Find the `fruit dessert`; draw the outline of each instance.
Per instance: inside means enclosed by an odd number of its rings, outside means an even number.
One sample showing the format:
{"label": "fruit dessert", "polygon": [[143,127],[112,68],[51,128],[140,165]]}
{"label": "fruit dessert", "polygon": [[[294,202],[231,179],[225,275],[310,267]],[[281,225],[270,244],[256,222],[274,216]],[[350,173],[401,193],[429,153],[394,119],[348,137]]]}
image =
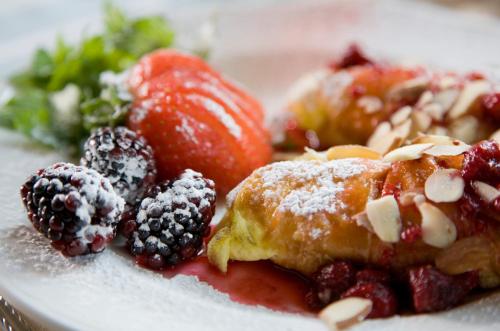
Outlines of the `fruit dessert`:
{"label": "fruit dessert", "polygon": [[[297,271],[310,278],[313,285],[306,299],[312,307],[324,307],[340,298],[361,297],[371,302],[363,317],[387,317],[399,312],[402,306],[417,312],[437,311],[455,306],[475,287],[492,288],[500,286],[500,229],[498,203],[500,196],[498,166],[500,159],[500,145],[494,141],[483,141],[472,146],[449,137],[420,135],[409,145],[398,148],[384,155],[367,147],[355,145],[333,147],[324,152],[309,151],[298,159],[273,163],[255,171],[227,196],[228,211],[218,226],[208,246],[208,259],[223,272],[227,271],[229,260],[249,261],[270,260],[279,266]],[[357,308],[367,303],[357,302]]]}
{"label": "fruit dessert", "polygon": [[308,146],[317,149],[325,149],[331,146],[345,144],[360,144],[365,145],[383,154],[404,144],[406,140],[415,138],[419,132],[428,134],[447,135],[468,143],[473,143],[491,137],[499,127],[500,97],[497,86],[478,73],[463,75],[447,72],[440,72],[419,66],[406,66],[372,60],[366,57],[357,46],[351,46],[342,58],[334,62],[328,67],[306,75],[297,82],[290,92],[290,101],[286,108],[287,121],[285,139],[278,145],[287,149]]}
{"label": "fruit dessert", "polygon": [[269,135],[263,125],[263,110],[258,102],[241,89],[228,81],[199,58],[169,50],[158,50],[142,58],[137,65],[133,67],[128,82],[134,98],[128,118],[128,126],[145,137],[154,150],[160,179],[169,179],[175,177],[188,167],[200,172],[217,183],[217,190],[222,194],[226,193],[257,168],[270,162],[272,153]]}

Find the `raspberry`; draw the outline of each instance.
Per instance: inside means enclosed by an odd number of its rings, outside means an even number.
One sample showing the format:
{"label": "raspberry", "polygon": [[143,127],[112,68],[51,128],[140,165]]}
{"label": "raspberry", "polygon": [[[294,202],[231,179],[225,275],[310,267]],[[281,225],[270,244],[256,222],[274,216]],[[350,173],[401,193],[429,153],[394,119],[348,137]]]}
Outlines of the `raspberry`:
{"label": "raspberry", "polygon": [[361,50],[359,46],[355,44],[351,44],[346,51],[340,60],[336,61],[330,65],[331,68],[336,70],[341,69],[345,69],[350,67],[360,65],[371,64],[374,62],[365,56],[365,55]]}
{"label": "raspberry", "polygon": [[40,170],[26,181],[21,188],[22,199],[28,212],[28,217],[36,229],[52,241],[54,247],[69,256],[73,256],[100,252],[115,237],[117,224],[124,205],[123,199],[116,194],[110,182],[96,171],[88,168],[67,163],[57,163],[45,169]]}
{"label": "raspberry", "polygon": [[168,266],[172,266],[197,255],[203,244],[203,238],[209,234],[209,224],[214,214],[216,196],[214,188],[214,183],[210,180],[203,178],[201,174],[190,170],[185,170],[178,179],[151,188],[147,195],[137,207],[137,213],[134,222],[134,229],[128,241],[128,246],[132,255],[136,256],[137,261],[153,269],[161,269]]}
{"label": "raspberry", "polygon": [[417,313],[432,312],[443,310],[453,307],[460,303],[471,290],[478,286],[479,279],[477,272],[469,272],[455,276],[445,275],[432,266],[424,266],[422,267],[414,268],[409,271],[409,283],[412,294],[414,308]]}
{"label": "raspberry", "polygon": [[109,179],[115,190],[128,204],[134,204],[137,199],[141,198],[145,191],[154,184],[157,172],[152,149],[147,143],[145,139],[134,132],[124,127],[120,127],[114,128],[106,127],[95,130],[88,139],[84,146],[84,155],[81,160],[82,165],[93,169],[100,173]]}
{"label": "raspberry", "polygon": [[376,282],[358,282],[357,284],[350,288],[341,295],[342,298],[353,297],[358,297],[372,300],[373,306],[371,313],[366,318],[375,318],[388,317],[396,314],[397,306],[397,299],[393,290],[389,287],[383,284]]}
{"label": "raspberry", "polygon": [[[350,287],[355,281],[355,274],[356,272],[354,267],[350,262],[344,261],[334,261],[322,267],[311,276],[315,286],[313,293],[317,294],[317,301],[324,306],[339,298],[340,294]],[[309,301],[314,302],[310,298]]]}
{"label": "raspberry", "polygon": [[485,115],[490,118],[496,123],[500,123],[500,92],[494,92],[483,96],[482,101],[482,105],[485,112]]}
{"label": "raspberry", "polygon": [[416,241],[422,237],[422,230],[420,225],[414,225],[407,228],[402,231],[401,236],[402,241],[406,242],[407,243],[412,243]]}
{"label": "raspberry", "polygon": [[375,282],[383,284],[389,284],[391,281],[391,276],[387,271],[368,268],[366,269],[356,272],[356,282],[358,283],[365,282],[370,283]]}
{"label": "raspberry", "polygon": [[495,199],[494,201],[488,202],[483,199],[477,194],[472,185],[473,181],[482,181],[496,187],[500,184],[500,145],[495,141],[491,140],[489,141],[483,141],[475,145],[469,150],[464,155],[462,174],[466,184],[464,192],[464,196],[462,200],[461,209],[465,216],[469,218],[478,218],[483,215],[492,215],[496,216],[500,211],[500,199]]}

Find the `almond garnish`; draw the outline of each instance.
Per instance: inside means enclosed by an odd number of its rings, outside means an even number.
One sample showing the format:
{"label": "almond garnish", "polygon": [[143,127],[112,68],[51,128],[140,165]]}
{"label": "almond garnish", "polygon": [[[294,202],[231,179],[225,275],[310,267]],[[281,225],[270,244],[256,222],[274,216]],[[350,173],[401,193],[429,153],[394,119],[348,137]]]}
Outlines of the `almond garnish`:
{"label": "almond garnish", "polygon": [[424,152],[424,154],[435,156],[454,156],[459,155],[469,150],[471,146],[466,144],[461,144],[459,145],[437,145],[432,147]]}
{"label": "almond garnish", "polygon": [[367,146],[372,149],[382,154],[384,154],[393,149],[401,146],[410,134],[412,126],[412,119],[407,119],[402,123],[391,130],[390,129],[391,125],[387,122],[384,122],[379,125],[368,141]]}
{"label": "almond garnish", "polygon": [[[425,198],[421,193],[413,191],[406,191],[401,193],[399,198],[399,202],[401,206],[409,206],[415,204],[417,204],[417,202],[421,202],[425,201]],[[423,201],[420,201],[421,198],[423,198]]]}
{"label": "almond garnish", "polygon": [[302,155],[296,158],[296,160],[312,160],[327,161],[327,157],[325,152],[319,152],[307,147],[305,147],[305,153]]}
{"label": "almond garnish", "polygon": [[496,131],[490,136],[490,139],[492,139],[499,143],[500,143],[500,129]]}
{"label": "almond garnish", "polygon": [[375,113],[383,109],[383,104],[379,97],[371,96],[364,96],[360,98],[359,98],[356,103],[358,107],[363,109],[366,114],[370,114]]}
{"label": "almond garnish", "polygon": [[479,127],[479,122],[477,118],[473,116],[468,115],[460,118],[452,122],[449,126],[450,136],[461,140],[467,143],[472,143],[477,140],[477,135]]}
{"label": "almond garnish", "polygon": [[433,93],[429,91],[425,91],[420,97],[415,106],[419,108],[433,101]]}
{"label": "almond garnish", "polygon": [[447,136],[448,134],[448,129],[444,127],[436,125],[429,128],[428,133],[432,135]]}
{"label": "almond garnish", "polygon": [[411,114],[411,118],[416,127],[416,131],[423,132],[427,131],[431,125],[432,124],[432,120],[431,116],[426,113],[422,111],[413,111]]}
{"label": "almond garnish", "polygon": [[457,89],[449,89],[438,92],[434,97],[434,102],[440,104],[446,112],[446,111],[450,110],[453,105],[456,101],[459,95],[460,91]]}
{"label": "almond garnish", "polygon": [[371,300],[357,297],[349,297],[332,303],[326,307],[319,313],[318,317],[326,323],[330,330],[342,330],[360,322],[366,318],[371,311],[373,304]]}
{"label": "almond garnish", "polygon": [[402,123],[403,122],[407,119],[408,119],[412,111],[412,107],[408,106],[404,106],[397,111],[391,116],[390,120],[393,125],[397,125]]}
{"label": "almond garnish", "polygon": [[434,247],[443,248],[447,247],[453,243],[456,240],[457,234],[456,228],[454,224],[441,210],[430,203],[426,202],[423,202],[417,205],[422,217],[421,227],[422,229],[422,240],[429,245]]}
{"label": "almond garnish", "polygon": [[396,199],[391,194],[378,199],[368,202],[366,206],[366,211],[368,219],[375,233],[382,241],[392,243],[398,242],[400,238],[401,228],[402,228],[399,209]]}
{"label": "almond garnish", "polygon": [[429,115],[433,119],[437,121],[441,121],[444,117],[445,111],[446,111],[440,104],[436,103],[433,102],[423,106],[422,111]]}
{"label": "almond garnish", "polygon": [[[463,179],[460,175],[459,171],[455,169],[438,169],[431,175],[426,180],[424,188],[426,197],[433,202],[454,202],[459,200],[463,195],[465,184]],[[450,146],[439,146],[442,147],[452,147]]]}
{"label": "almond garnish", "polygon": [[456,102],[448,114],[451,119],[455,119],[467,113],[467,112],[471,107],[473,103],[477,100],[477,98],[491,90],[491,86],[489,82],[482,80],[478,80],[466,83]]}
{"label": "almond garnish", "polygon": [[489,203],[496,199],[500,196],[500,191],[496,188],[495,187],[483,182],[479,181],[473,181],[472,185],[477,194],[483,199],[487,202]]}
{"label": "almond garnish", "polygon": [[418,144],[425,143],[431,143],[435,145],[466,145],[466,144],[459,140],[448,137],[450,136],[435,135],[425,134],[421,134],[411,142],[415,144],[420,143]]}
{"label": "almond garnish", "polygon": [[398,161],[413,160],[421,158],[425,150],[426,150],[434,146],[432,143],[426,143],[424,144],[415,144],[401,147],[394,150],[386,154],[383,158],[384,161],[393,162]]}
{"label": "almond garnish", "polygon": [[367,147],[359,145],[344,145],[332,147],[326,151],[326,158],[329,160],[341,159],[350,158],[354,158],[356,157],[368,159],[378,160],[382,158],[382,155],[376,151]]}
{"label": "almond garnish", "polygon": [[418,77],[413,79],[405,81],[402,83],[398,84],[391,89],[388,94],[388,98],[392,100],[414,99],[423,93],[427,88],[429,84],[429,79],[425,77]]}

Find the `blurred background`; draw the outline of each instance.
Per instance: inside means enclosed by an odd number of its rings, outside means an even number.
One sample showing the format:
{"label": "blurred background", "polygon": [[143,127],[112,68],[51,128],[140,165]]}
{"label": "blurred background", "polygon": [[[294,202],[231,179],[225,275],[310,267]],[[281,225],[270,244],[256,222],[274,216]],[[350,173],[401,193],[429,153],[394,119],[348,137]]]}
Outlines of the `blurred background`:
{"label": "blurred background", "polygon": [[[41,45],[47,46],[53,43],[55,33],[59,33],[70,39],[80,37],[83,29],[84,33],[92,33],[101,29],[101,9],[103,5],[103,0],[0,0],[0,65],[0,77],[19,67],[28,60],[31,50]],[[163,13],[174,20],[188,12],[192,15],[193,9],[203,15],[209,15],[215,13],[222,8],[246,6],[244,7],[258,7],[285,4],[293,5],[298,2],[305,2],[294,0],[169,0],[115,0],[114,3],[123,8],[131,15],[139,15],[147,13]],[[420,0],[420,2],[432,3],[464,12],[469,12],[473,15],[479,13],[487,16],[500,15],[500,1],[496,0]],[[418,2],[418,0],[400,0],[395,3],[399,6],[404,6],[406,2]],[[336,2],[334,1],[315,1],[319,2]]]}

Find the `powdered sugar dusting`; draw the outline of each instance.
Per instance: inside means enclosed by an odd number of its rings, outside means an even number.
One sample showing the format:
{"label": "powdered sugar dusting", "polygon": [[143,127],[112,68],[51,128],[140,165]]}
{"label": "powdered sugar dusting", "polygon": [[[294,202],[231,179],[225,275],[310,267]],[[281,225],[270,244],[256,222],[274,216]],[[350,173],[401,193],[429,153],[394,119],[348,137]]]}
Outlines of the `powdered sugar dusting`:
{"label": "powdered sugar dusting", "polygon": [[215,116],[229,131],[235,138],[240,139],[242,131],[241,128],[229,114],[225,110],[222,106],[213,100],[202,96],[196,95],[190,95],[186,97],[193,102],[201,103],[204,108]]}
{"label": "powdered sugar dusting", "polygon": [[[284,161],[271,164],[256,171],[256,175],[262,177],[264,191],[263,196],[266,202],[277,205],[277,211],[284,213],[289,212],[294,215],[310,217],[319,212],[334,213],[345,207],[344,203],[339,199],[337,199],[337,195],[344,190],[344,180],[360,174],[368,169],[363,159],[342,159],[324,162],[310,161]],[[290,183],[296,187],[288,192],[282,191],[289,188]]]}
{"label": "powdered sugar dusting", "polygon": [[[59,163],[44,170],[43,175],[49,177],[62,177],[71,178],[71,182],[80,182],[79,186],[76,192],[81,202],[75,211],[75,214],[84,224],[81,230],[76,233],[77,237],[81,237],[84,243],[91,243],[87,238],[97,234],[101,235],[105,238],[110,235],[113,235],[120,216],[124,209],[125,201],[119,196],[115,192],[109,180],[94,170],[79,166],[75,166],[71,164]],[[92,219],[96,213],[97,200],[102,206],[110,206],[109,211],[106,215],[102,215],[102,221],[98,224],[92,224]]]}
{"label": "powdered sugar dusting", "polygon": [[191,141],[196,144],[200,144],[195,134],[195,132],[194,128],[190,125],[189,121],[186,117],[182,117],[181,120],[181,124],[175,126],[175,130],[180,133],[184,136],[186,140]]}

